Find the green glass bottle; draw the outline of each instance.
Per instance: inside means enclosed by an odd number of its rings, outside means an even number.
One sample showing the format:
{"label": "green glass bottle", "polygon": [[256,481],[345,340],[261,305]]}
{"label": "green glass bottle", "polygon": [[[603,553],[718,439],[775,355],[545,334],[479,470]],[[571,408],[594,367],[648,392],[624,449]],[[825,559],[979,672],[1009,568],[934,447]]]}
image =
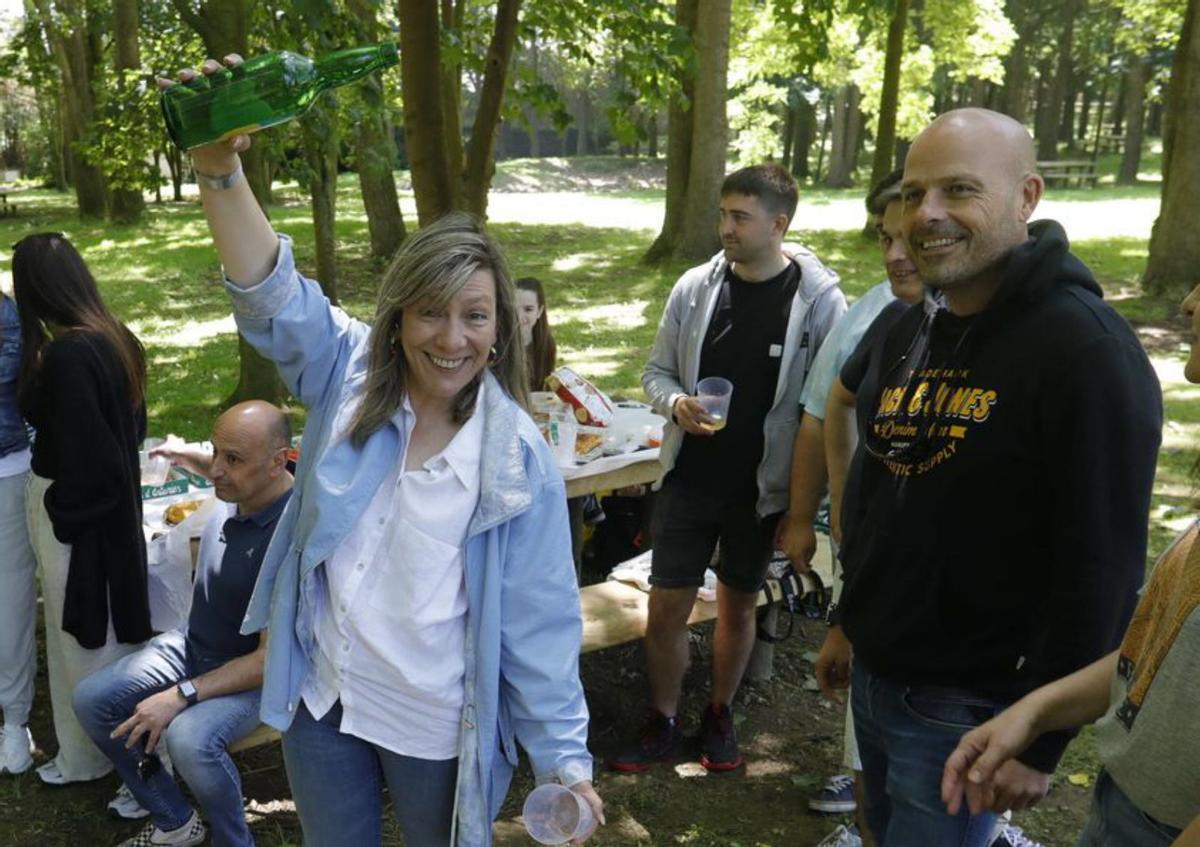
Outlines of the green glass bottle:
{"label": "green glass bottle", "polygon": [[316,61],[284,50],[263,54],[232,68],[225,68],[211,75],[202,75],[162,90],[161,101],[166,126],[172,141],[183,150],[188,150],[241,133],[253,131],[285,122],[301,115],[311,106],[320,92],[355,81],[376,70],[398,64],[397,46],[393,41],[379,44],[337,51]]}

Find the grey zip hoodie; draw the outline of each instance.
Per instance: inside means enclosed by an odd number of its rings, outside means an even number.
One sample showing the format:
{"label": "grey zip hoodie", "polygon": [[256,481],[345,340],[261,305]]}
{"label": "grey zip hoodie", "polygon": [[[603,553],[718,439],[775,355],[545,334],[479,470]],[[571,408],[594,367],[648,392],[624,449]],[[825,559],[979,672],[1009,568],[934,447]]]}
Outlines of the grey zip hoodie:
{"label": "grey zip hoodie", "polygon": [[[792,451],[800,417],[799,399],[805,379],[818,350],[832,326],[848,309],[836,274],[806,248],[788,243],[783,250],[801,269],[800,281],[790,312],[774,402],[763,423],[764,451],[757,473],[758,500],[755,509],[762,518],[788,509]],[[695,394],[703,344],[728,264],[722,250],[707,263],[688,269],[675,284],[668,298],[653,347],[642,376],[642,385],[655,410],[667,419],[660,456],[664,477],[673,467],[685,433],[673,420],[672,410],[678,396]]]}

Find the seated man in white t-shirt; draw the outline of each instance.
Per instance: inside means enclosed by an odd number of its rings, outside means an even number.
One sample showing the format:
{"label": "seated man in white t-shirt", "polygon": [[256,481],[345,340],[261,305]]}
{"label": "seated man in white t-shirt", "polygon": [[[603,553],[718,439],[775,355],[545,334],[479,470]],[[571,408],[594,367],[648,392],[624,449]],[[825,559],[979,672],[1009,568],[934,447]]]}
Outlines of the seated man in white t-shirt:
{"label": "seated man in white t-shirt", "polygon": [[167,632],[155,637],[141,650],[88,677],[75,689],[74,706],[83,728],[114,764],[127,790],[152,820],[122,847],[200,845],[208,830],[156,753],[164,745],[178,775],[182,777],[201,806],[217,847],[254,845],[245,819],[240,781],[227,749],[259,726],[259,706],[266,632],[245,636],[239,632],[270,538],[291,494],[293,479],[286,466],[291,431],[285,414],[267,402],[253,401],[232,407],[214,424],[212,456],[191,450],[159,450],[176,463],[211,479],[220,503],[205,526],[200,544],[191,608],[186,629]]}

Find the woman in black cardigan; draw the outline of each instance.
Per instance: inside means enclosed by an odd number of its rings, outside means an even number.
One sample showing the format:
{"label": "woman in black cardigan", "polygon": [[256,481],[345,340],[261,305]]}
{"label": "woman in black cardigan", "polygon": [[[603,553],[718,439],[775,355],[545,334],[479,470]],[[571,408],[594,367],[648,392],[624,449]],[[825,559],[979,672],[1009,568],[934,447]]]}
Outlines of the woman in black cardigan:
{"label": "woman in black cardigan", "polygon": [[26,502],[30,536],[36,554],[45,605],[47,659],[54,723],[60,750],[54,759],[37,770],[43,781],[54,784],[95,779],[111,771],[111,762],[91,743],[76,720],[70,701],[80,679],[139,647],[151,634],[140,490],[139,445],[145,435],[145,357],[140,341],[109,312],[82,257],[61,234],[34,234],[22,239],[12,254],[13,282],[24,342],[19,394],[22,413],[36,430]]}

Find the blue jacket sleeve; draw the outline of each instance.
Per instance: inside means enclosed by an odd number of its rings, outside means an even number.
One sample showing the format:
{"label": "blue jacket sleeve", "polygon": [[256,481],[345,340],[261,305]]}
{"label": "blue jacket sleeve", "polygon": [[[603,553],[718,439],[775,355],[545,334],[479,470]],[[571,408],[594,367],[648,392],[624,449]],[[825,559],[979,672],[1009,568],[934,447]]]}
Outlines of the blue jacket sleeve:
{"label": "blue jacket sleeve", "polygon": [[579,674],[582,627],[579,596],[573,562],[564,484],[556,475],[538,488],[531,508],[512,520],[502,587],[501,697],[506,700],[517,739],[527,753],[539,783],[556,778],[565,786],[592,778],[592,759],[587,749],[588,711]]}
{"label": "blue jacket sleeve", "polygon": [[278,255],[274,269],[264,281],[250,288],[241,288],[226,279],[225,285],[232,298],[235,319],[240,333],[255,350],[275,363],[289,391],[307,407],[314,406],[329,389],[339,385],[347,356],[369,333],[369,327],[330,303],[316,282],[305,278],[296,271],[290,238],[280,234]]}

